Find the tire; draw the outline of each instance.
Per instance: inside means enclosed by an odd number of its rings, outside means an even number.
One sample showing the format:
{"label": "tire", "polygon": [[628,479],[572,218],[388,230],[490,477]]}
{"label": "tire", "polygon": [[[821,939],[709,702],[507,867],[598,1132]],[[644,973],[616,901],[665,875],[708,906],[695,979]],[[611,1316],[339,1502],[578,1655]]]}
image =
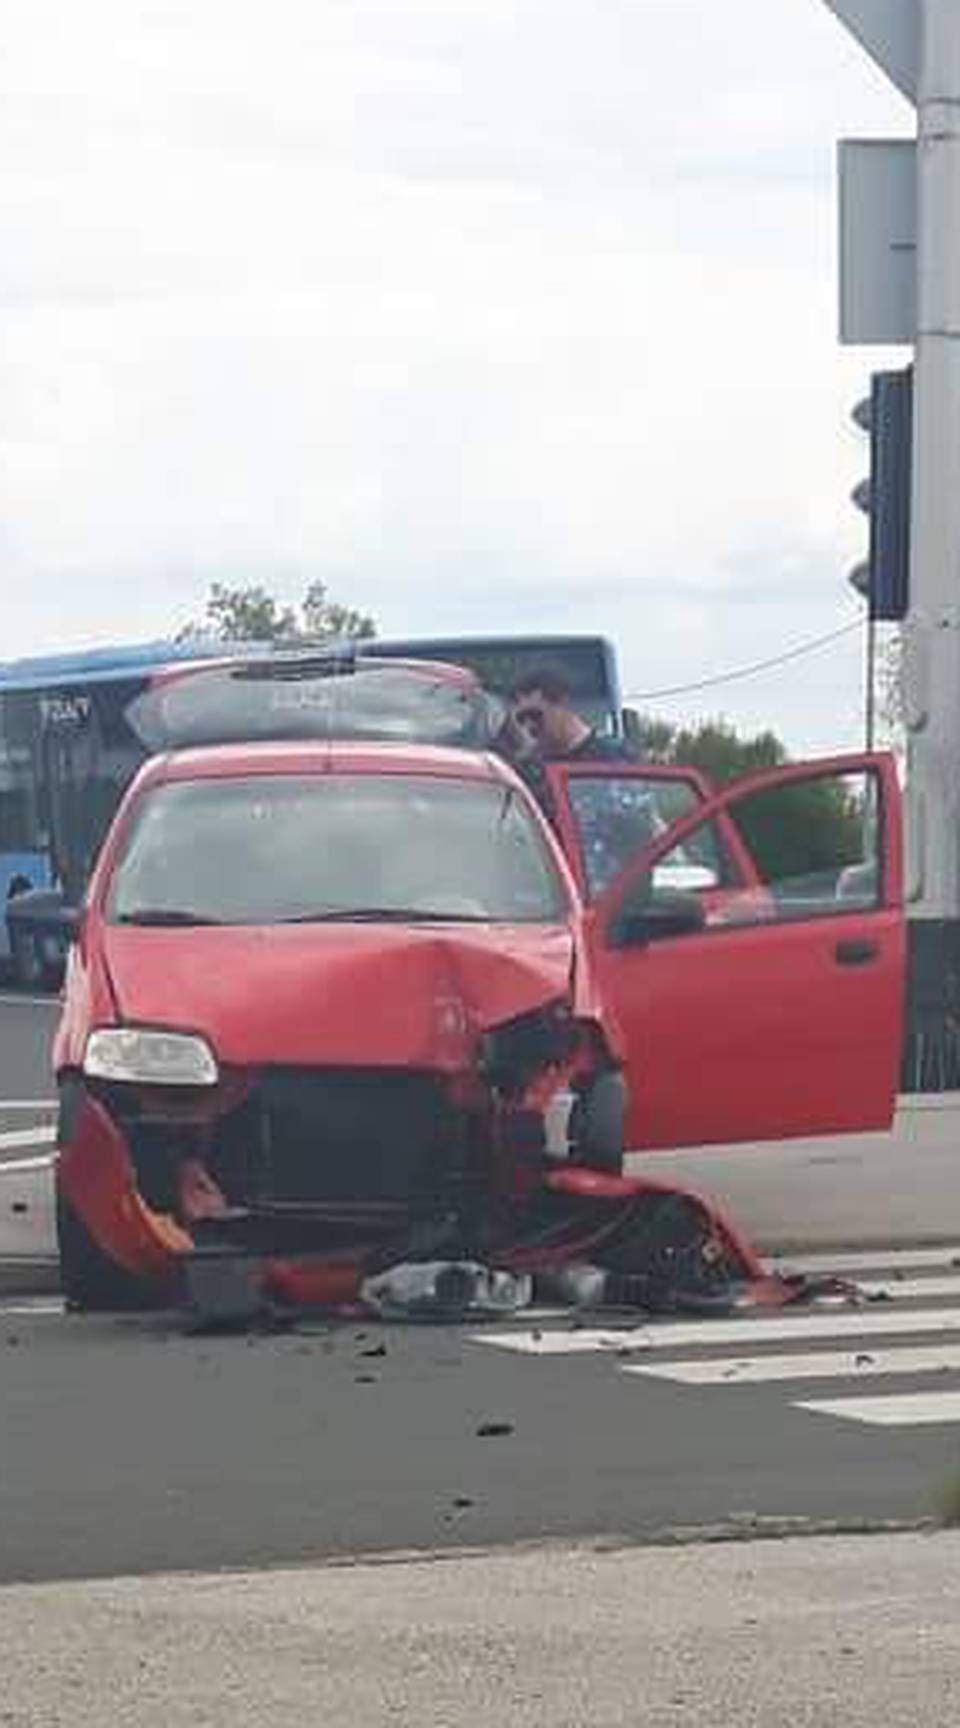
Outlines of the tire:
{"label": "tire", "polygon": [[162,1303],[156,1292],[115,1263],[99,1247],[74,1209],[62,1194],[57,1193],[56,1209],[61,1288],[68,1310],[72,1312],[131,1312],[159,1308]]}
{"label": "tire", "polygon": [[624,1162],[624,1136],[626,1112],[626,1089],[622,1075],[612,1070],[598,1075],[578,1097],[571,1115],[570,1127],[576,1161],[583,1166],[611,1175],[622,1175]]}

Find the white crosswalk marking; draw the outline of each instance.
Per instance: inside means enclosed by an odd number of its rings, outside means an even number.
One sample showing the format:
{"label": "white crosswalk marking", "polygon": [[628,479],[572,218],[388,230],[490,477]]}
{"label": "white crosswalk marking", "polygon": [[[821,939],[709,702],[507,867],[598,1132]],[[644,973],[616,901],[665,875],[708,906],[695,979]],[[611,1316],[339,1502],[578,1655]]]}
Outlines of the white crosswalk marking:
{"label": "white crosswalk marking", "polygon": [[887,1297],[901,1301],[916,1299],[927,1300],[956,1297],[960,1299],[960,1273],[915,1279],[893,1278],[858,1282],[858,1290],[869,1299]]}
{"label": "white crosswalk marking", "polygon": [[[800,1412],[884,1428],[960,1424],[960,1251],[953,1247],[810,1256],[780,1263],[783,1270],[807,1272],[813,1276],[870,1274],[858,1291],[876,1299],[862,1307],[835,1298],[775,1314],[755,1312],[717,1319],[652,1320],[644,1324],[597,1326],[557,1319],[475,1334],[478,1342],[517,1353],[552,1358],[605,1354],[619,1372],[641,1382],[668,1382],[679,1388],[737,1395],[742,1388],[784,1386],[791,1407]],[[802,1383],[838,1381],[836,1397],[799,1397]],[[916,1390],[877,1391],[878,1381],[926,1379]]]}
{"label": "white crosswalk marking", "polygon": [[29,1298],[24,1300],[0,1303],[0,1319],[10,1317],[36,1317],[63,1316],[66,1312],[64,1301],[60,1298],[45,1299],[41,1298]]}
{"label": "white crosswalk marking", "polygon": [[940,1268],[946,1270],[953,1266],[960,1267],[960,1245],[951,1246],[889,1250],[878,1249],[836,1253],[822,1252],[794,1257],[784,1255],[766,1259],[768,1270],[785,1273],[798,1272],[815,1276],[845,1276],[865,1272],[883,1271],[889,1276],[901,1271]]}
{"label": "white crosswalk marking", "polygon": [[56,1137],[56,1131],[50,1126],[39,1126],[34,1128],[8,1131],[4,1130],[0,1131],[0,1153],[28,1148],[54,1144]]}
{"label": "white crosswalk marking", "polygon": [[824,1351],[798,1355],[759,1355],[745,1358],[727,1357],[624,1365],[626,1372],[693,1385],[753,1384],[773,1381],[846,1377],[866,1378],[880,1376],[939,1373],[949,1371],[960,1373],[960,1340],[955,1343],[912,1348],[845,1350],[841,1352]]}
{"label": "white crosswalk marking", "polygon": [[476,1334],[479,1342],[532,1355],[556,1355],[597,1351],[652,1350],[679,1346],[748,1345],[752,1348],[785,1340],[850,1338],[960,1330],[960,1308],[898,1309],[893,1302],[875,1308],[816,1313],[794,1311],[771,1318],[754,1314],[731,1320],[702,1319],[678,1322],[654,1322],[638,1327],[596,1329],[585,1327],[561,1330],[519,1330]]}
{"label": "white crosswalk marking", "polygon": [[799,1402],[795,1407],[815,1414],[823,1414],[877,1426],[905,1426],[960,1423],[960,1392],[942,1392],[876,1396],[860,1399],[816,1400]]}

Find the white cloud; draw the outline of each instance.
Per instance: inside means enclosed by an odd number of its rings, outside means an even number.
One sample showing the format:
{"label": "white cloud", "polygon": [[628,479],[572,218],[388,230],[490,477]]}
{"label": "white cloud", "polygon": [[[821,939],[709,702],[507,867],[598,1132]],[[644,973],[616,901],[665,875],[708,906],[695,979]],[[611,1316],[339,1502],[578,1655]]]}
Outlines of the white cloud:
{"label": "white cloud", "polygon": [[[845,419],[872,357],[836,349],[832,169],[836,133],[904,130],[910,117],[815,0],[456,0],[99,0],[0,0],[5,52],[0,74],[0,568],[7,626],[4,653],[155,634],[197,611],[211,578],[270,581],[291,595],[318,573],[392,629],[604,627],[618,642],[629,688],[654,689],[762,658],[855,614],[842,580],[862,535],[846,496],[862,457]],[[849,639],[791,671],[705,693],[699,710],[779,726],[799,746],[857,741],[857,643]]]}

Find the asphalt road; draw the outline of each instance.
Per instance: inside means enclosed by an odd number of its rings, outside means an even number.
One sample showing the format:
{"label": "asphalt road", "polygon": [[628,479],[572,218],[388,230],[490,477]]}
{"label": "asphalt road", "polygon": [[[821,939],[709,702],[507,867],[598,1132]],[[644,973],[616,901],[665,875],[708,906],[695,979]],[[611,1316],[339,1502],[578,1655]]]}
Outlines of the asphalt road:
{"label": "asphalt road", "polygon": [[[929,1513],[956,1465],[960,1409],[960,1276],[951,1253],[877,1265],[897,1300],[856,1311],[825,1311],[810,1336],[806,1314],[740,1321],[731,1335],[718,1320],[600,1337],[562,1317],[520,1321],[499,1339],[473,1328],[316,1326],[281,1337],[187,1338],[169,1318],[67,1318],[56,1303],[0,1300],[0,1582],[300,1562],[329,1556],[602,1535],[636,1541],[670,1528],[756,1519],[856,1520],[913,1519]],[[43,1068],[53,1009],[2,1003],[0,1073],[8,1103],[46,1096]],[[879,1397],[892,1427],[864,1422],[860,1400]],[[809,1354],[827,1352],[831,1363],[811,1375]],[[803,1408],[840,1398],[843,1410]]]}
{"label": "asphalt road", "polygon": [[50,1045],[59,1010],[56,1000],[28,997],[0,991],[0,1131],[8,1125],[8,1117],[4,1113],[4,1101],[26,1102],[51,1100],[54,1091],[50,1069]]}
{"label": "asphalt road", "polygon": [[[622,1357],[616,1345],[550,1356],[484,1342],[469,1328],[333,1326],[278,1337],[188,1338],[163,1319],[76,1318],[8,1302],[0,1312],[0,1581],[302,1562],[326,1556],[603,1534],[637,1540],[674,1527],[756,1518],[838,1520],[914,1519],[935,1511],[936,1497],[957,1467],[957,1418],[936,1426],[875,1427],[798,1407],[798,1400],[873,1392],[853,1363],[876,1348],[872,1339],[848,1345],[845,1377],[822,1382],[692,1385],[637,1374],[655,1358],[646,1347]],[[650,1331],[657,1363],[716,1355],[717,1321],[700,1321],[701,1342],[678,1351]],[[771,1351],[759,1332],[773,1322],[747,1320],[734,1359]],[[881,1380],[881,1393],[923,1394],[931,1379],[893,1374]],[[937,1393],[960,1391],[959,1363],[934,1377]],[[528,1341],[565,1329],[560,1321],[517,1328]]]}

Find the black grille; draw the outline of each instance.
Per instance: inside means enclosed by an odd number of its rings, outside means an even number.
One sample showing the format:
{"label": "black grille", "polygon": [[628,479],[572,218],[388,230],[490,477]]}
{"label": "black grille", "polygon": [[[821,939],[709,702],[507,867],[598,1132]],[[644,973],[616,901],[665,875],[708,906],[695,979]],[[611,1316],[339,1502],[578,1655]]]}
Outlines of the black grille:
{"label": "black grille", "polygon": [[[406,1072],[273,1068],[263,1074],[254,1101],[243,1111],[249,1128],[256,1117],[255,1145],[248,1145],[244,1200],[248,1203],[403,1202],[432,1199],[463,1184],[467,1174],[469,1129],[464,1113],[454,1109],[435,1075]],[[236,1193],[236,1170],[230,1185]]]}

